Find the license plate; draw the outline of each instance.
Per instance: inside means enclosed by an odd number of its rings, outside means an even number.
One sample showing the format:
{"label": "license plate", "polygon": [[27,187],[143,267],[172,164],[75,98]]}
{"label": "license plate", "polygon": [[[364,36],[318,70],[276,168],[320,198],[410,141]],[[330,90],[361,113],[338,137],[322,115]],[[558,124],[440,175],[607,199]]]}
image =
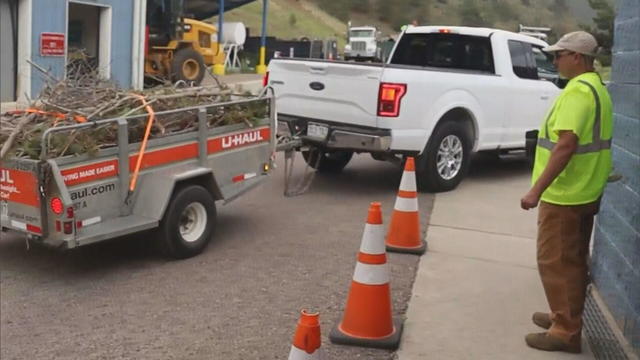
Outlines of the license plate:
{"label": "license plate", "polygon": [[313,123],[309,123],[307,127],[307,136],[316,138],[324,140],[327,137],[328,133],[328,127],[323,125]]}
{"label": "license plate", "polygon": [[7,201],[0,201],[0,214],[3,216],[8,216],[8,205]]}

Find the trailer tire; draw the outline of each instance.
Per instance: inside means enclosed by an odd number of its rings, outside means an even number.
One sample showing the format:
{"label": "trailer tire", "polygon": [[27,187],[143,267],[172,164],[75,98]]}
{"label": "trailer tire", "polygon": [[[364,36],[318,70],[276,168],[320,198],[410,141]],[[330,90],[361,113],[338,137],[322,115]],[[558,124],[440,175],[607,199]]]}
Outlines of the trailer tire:
{"label": "trailer tire", "polygon": [[[309,151],[302,151],[303,157],[308,165],[322,173],[337,173],[341,172],[351,159],[354,153],[350,151],[339,151],[327,152],[320,149],[312,149]],[[318,160],[317,156],[321,156],[322,157]]]}
{"label": "trailer tire", "polygon": [[196,85],[199,85],[204,77],[206,71],[203,56],[192,48],[187,47],[179,50],[174,53],[173,59],[171,65],[172,81],[174,82],[182,80],[188,83],[192,82]]}
{"label": "trailer tire", "polygon": [[427,144],[423,153],[416,158],[416,175],[418,188],[423,191],[436,192],[443,192],[455,189],[466,175],[470,164],[470,158],[472,145],[468,128],[462,122],[454,121],[447,121],[437,126]]}
{"label": "trailer tire", "polygon": [[202,252],[210,241],[215,227],[216,213],[215,202],[210,192],[198,185],[188,185],[183,187],[179,187],[175,190],[159,227],[159,237],[161,249],[165,255],[178,259],[189,258]]}

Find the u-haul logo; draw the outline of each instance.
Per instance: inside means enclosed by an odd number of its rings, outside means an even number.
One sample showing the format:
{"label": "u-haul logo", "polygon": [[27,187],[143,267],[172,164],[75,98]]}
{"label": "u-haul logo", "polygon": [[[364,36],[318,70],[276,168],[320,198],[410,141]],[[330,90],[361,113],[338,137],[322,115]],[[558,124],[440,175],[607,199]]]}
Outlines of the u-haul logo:
{"label": "u-haul logo", "polygon": [[0,168],[0,200],[15,202],[31,206],[39,206],[38,182],[34,174],[30,172],[13,169]]}
{"label": "u-haul logo", "polygon": [[264,140],[260,131],[256,129],[256,131],[249,132],[232,135],[222,138],[222,148],[225,149],[231,148],[254,143],[259,142]]}
{"label": "u-haul logo", "polygon": [[236,148],[244,146],[270,141],[270,128],[266,127],[260,128],[228,135],[217,137],[209,140],[207,146],[208,150],[208,154],[211,154]]}
{"label": "u-haul logo", "polygon": [[11,174],[9,170],[7,169],[4,169],[0,170],[0,183],[13,184],[14,182],[12,178],[11,179]]}

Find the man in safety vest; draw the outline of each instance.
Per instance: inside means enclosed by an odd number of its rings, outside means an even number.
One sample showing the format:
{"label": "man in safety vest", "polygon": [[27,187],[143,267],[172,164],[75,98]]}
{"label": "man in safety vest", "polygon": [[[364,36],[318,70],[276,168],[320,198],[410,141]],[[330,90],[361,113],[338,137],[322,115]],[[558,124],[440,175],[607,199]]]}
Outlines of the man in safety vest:
{"label": "man in safety vest", "polygon": [[576,31],[565,35],[555,44],[542,50],[554,54],[554,63],[560,75],[570,80],[549,111],[540,128],[530,191],[521,199],[521,207],[526,210],[534,208],[540,204],[538,216],[537,256],[538,268],[551,312],[533,313],[533,323],[549,331],[529,334],[525,338],[527,345],[536,349],[577,353],[581,351],[582,316],[588,281],[588,267],[587,262],[594,215],[598,212],[600,200],[612,166],[611,153],[611,141],[613,124],[612,105],[609,94],[593,66],[597,43],[593,36],[583,31]]}

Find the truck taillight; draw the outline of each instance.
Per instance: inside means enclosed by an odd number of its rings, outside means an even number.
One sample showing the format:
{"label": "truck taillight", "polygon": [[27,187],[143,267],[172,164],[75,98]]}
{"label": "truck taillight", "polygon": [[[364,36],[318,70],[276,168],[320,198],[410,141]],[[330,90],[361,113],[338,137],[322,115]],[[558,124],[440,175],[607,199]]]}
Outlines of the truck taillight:
{"label": "truck taillight", "polygon": [[402,98],[406,92],[407,84],[387,83],[381,83],[379,88],[378,111],[378,116],[391,117],[397,117],[400,112],[400,103]]}
{"label": "truck taillight", "polygon": [[269,82],[269,72],[267,71],[263,77],[263,87],[264,87],[268,86]]}
{"label": "truck taillight", "polygon": [[67,218],[71,218],[70,219],[74,217],[74,208],[72,207],[68,207],[66,212],[67,214]]}
{"label": "truck taillight", "polygon": [[63,203],[61,199],[57,197],[55,197],[51,199],[50,203],[50,207],[53,212],[58,215],[60,215],[63,213],[64,209]]}

